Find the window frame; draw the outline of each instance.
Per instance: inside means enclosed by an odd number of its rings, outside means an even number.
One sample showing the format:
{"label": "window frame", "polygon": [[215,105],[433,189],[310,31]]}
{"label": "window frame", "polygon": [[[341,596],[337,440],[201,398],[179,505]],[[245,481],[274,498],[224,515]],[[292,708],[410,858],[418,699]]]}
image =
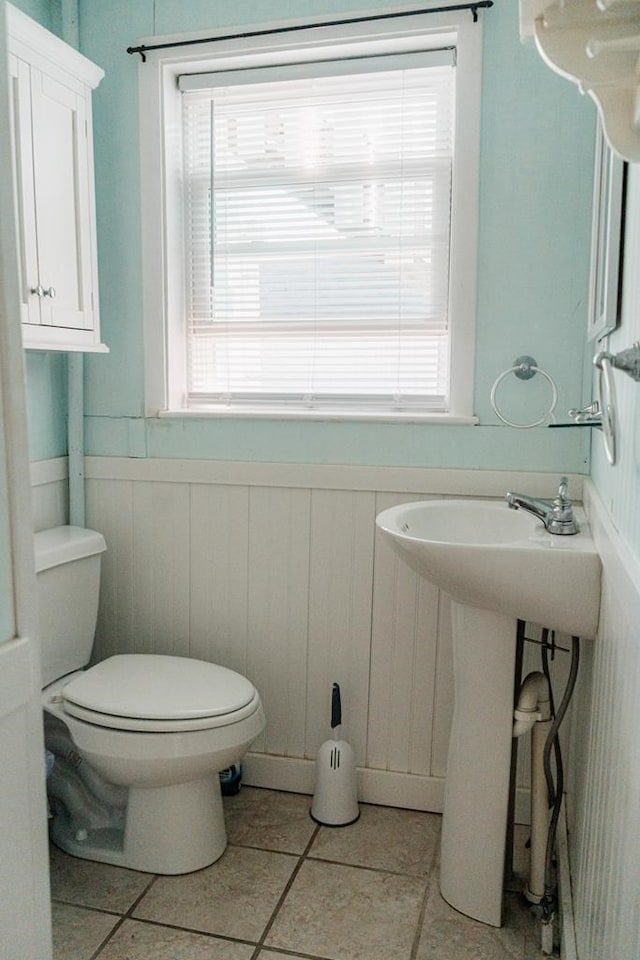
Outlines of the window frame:
{"label": "window frame", "polygon": [[[481,21],[474,23],[469,11],[453,11],[324,27],[245,39],[223,40],[191,46],[148,51],[139,68],[140,152],[145,386],[145,416],[368,420],[461,423],[474,423],[473,406],[477,256],[482,32]],[[451,228],[449,411],[441,413],[415,411],[295,410],[258,406],[248,409],[190,409],[186,407],[186,337],[184,333],[184,282],[183,211],[179,187],[181,163],[181,98],[177,79],[180,74],[221,70],[280,65],[347,56],[362,57],[377,53],[416,52],[448,45],[457,47],[455,134]],[[255,30],[305,25],[305,18],[255,26]],[[147,44],[185,39],[185,35],[146,39]],[[225,36],[224,30],[210,30],[205,37]],[[190,34],[189,39],[206,35]]]}

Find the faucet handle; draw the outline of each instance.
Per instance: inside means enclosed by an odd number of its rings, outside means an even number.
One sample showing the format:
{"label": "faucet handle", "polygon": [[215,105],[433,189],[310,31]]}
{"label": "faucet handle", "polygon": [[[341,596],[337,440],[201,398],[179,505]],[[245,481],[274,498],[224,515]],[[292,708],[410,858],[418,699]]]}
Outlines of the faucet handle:
{"label": "faucet handle", "polygon": [[568,477],[564,476],[560,478],[557,495],[552,505],[551,513],[546,524],[547,530],[552,533],[561,534],[575,534],[579,532],[579,526],[575,518],[572,503],[568,496],[568,490],[569,482]]}
{"label": "faucet handle", "polygon": [[557,495],[555,503],[559,505],[566,505],[571,503],[571,502],[568,496],[568,490],[569,482],[568,477],[562,476],[560,479]]}

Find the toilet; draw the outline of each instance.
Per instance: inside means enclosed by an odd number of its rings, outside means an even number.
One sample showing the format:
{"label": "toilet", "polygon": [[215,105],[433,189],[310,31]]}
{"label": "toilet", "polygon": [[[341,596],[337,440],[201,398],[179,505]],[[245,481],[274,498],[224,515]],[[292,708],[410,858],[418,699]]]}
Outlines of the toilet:
{"label": "toilet", "polygon": [[218,771],[239,763],[266,723],[259,694],[247,678],[224,667],[192,658],[149,654],[117,654],[85,670],[90,659],[97,617],[101,557],[107,547],[101,533],[66,525],[34,534],[42,655],[45,746],[55,759],[48,780],[51,838],[58,847],[75,856],[159,874],[180,874],[203,868],[221,857],[227,843]]}

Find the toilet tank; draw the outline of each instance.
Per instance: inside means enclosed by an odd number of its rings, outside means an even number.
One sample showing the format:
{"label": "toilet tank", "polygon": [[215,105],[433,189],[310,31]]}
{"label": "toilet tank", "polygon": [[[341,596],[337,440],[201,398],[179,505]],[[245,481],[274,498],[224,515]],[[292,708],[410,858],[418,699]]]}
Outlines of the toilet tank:
{"label": "toilet tank", "polygon": [[42,682],[45,686],[68,673],[83,668],[89,661],[93,645],[98,607],[101,557],[106,548],[104,537],[100,533],[73,526],[63,526],[35,533],[35,561],[42,661]]}

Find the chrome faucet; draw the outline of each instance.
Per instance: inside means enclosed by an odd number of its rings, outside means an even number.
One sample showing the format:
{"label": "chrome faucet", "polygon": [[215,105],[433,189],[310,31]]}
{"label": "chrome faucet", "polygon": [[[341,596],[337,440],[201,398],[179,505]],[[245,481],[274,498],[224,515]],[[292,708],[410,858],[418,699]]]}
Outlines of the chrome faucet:
{"label": "chrome faucet", "polygon": [[522,494],[509,492],[506,496],[507,505],[512,509],[522,509],[532,514],[540,519],[549,533],[559,535],[571,535],[579,532],[579,527],[574,515],[572,503],[568,496],[568,477],[561,477],[556,498],[551,502],[527,496]]}

